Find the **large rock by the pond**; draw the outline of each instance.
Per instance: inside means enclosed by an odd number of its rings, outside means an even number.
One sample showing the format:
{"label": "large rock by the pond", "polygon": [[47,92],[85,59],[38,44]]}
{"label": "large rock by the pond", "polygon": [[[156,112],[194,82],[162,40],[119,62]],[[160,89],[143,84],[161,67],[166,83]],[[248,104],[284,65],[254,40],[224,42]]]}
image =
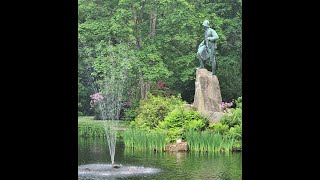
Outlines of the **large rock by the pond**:
{"label": "large rock by the pond", "polygon": [[222,113],[223,115],[222,104],[222,100],[220,88],[219,81],[216,75],[212,75],[212,73],[206,69],[202,68],[204,69],[197,69],[196,72],[195,89],[195,93],[193,105],[194,106],[196,110],[209,117],[209,121],[212,122],[217,122],[220,120]]}
{"label": "large rock by the pond", "polygon": [[209,119],[209,123],[215,123],[219,122],[221,118],[224,114],[224,112],[212,112],[212,111],[208,113]]}
{"label": "large rock by the pond", "polygon": [[187,142],[183,142],[185,141],[178,143],[169,144],[166,146],[166,150],[164,151],[173,152],[184,151],[188,151],[188,149]]}

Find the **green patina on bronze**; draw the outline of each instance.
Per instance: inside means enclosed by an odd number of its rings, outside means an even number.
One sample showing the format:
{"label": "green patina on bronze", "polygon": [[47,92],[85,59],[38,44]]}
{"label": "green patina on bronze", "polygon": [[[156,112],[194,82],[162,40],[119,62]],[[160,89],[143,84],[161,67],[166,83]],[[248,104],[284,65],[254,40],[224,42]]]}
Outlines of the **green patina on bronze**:
{"label": "green patina on bronze", "polygon": [[216,66],[215,54],[216,52],[216,46],[215,42],[219,37],[215,30],[211,28],[210,28],[208,19],[207,21],[206,19],[202,24],[205,30],[204,35],[204,39],[200,44],[198,47],[197,56],[197,57],[199,60],[200,64],[200,68],[204,68],[204,62],[209,59],[209,63],[210,61],[212,64],[212,72],[213,76],[215,74]]}

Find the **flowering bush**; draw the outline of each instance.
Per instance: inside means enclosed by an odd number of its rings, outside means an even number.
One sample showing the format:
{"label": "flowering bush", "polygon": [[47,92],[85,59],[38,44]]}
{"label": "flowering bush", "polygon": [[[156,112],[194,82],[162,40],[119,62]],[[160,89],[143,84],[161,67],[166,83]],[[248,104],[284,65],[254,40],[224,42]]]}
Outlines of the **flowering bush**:
{"label": "flowering bush", "polygon": [[95,117],[93,118],[96,120],[103,119],[101,113],[97,107],[96,105],[104,99],[104,98],[100,92],[96,93],[95,93],[91,95],[90,96],[90,100],[91,98],[90,103],[91,109],[93,109]]}
{"label": "flowering bush", "polygon": [[174,95],[172,91],[167,87],[166,83],[162,80],[158,80],[156,83],[152,83],[150,88],[150,93],[155,96],[170,97],[172,95]]}
{"label": "flowering bush", "polygon": [[90,95],[91,100],[90,103],[91,107],[93,107],[99,102],[103,100],[104,98],[100,92]]}
{"label": "flowering bush", "polygon": [[233,102],[228,102],[230,103],[226,102],[222,102],[221,106],[222,104],[222,109],[225,110],[227,108],[229,108],[233,106]]}
{"label": "flowering bush", "polygon": [[160,80],[158,81],[157,81],[156,85],[158,89],[167,90],[168,88],[166,86],[165,82],[161,80]]}

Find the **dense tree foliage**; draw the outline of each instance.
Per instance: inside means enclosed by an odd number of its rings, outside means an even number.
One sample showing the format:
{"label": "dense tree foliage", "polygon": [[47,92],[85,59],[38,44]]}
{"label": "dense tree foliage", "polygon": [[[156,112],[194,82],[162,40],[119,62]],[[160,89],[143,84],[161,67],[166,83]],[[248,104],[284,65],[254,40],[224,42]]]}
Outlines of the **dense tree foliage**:
{"label": "dense tree foliage", "polygon": [[90,108],[90,94],[94,93],[94,83],[103,84],[107,78],[114,77],[125,81],[123,89],[125,99],[131,102],[145,97],[148,92],[155,93],[162,91],[166,94],[181,95],[184,101],[193,102],[195,71],[199,64],[195,55],[198,45],[203,39],[203,29],[201,25],[206,18],[217,32],[220,38],[217,42],[217,61],[218,65],[217,74],[220,82],[223,101],[229,101],[241,96],[242,75],[242,16],[242,0],[111,0],[78,0],[78,7],[78,92],[78,100],[79,111],[88,115],[93,112]]}

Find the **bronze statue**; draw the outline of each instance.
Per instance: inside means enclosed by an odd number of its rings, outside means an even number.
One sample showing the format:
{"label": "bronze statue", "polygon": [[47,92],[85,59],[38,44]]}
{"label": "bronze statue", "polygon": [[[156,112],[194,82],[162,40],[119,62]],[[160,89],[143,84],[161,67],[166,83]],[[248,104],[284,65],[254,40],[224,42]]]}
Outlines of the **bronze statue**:
{"label": "bronze statue", "polygon": [[215,57],[216,46],[215,42],[219,37],[215,30],[211,28],[210,28],[208,19],[207,21],[206,19],[202,24],[205,30],[204,34],[205,38],[204,39],[200,44],[198,48],[197,57],[199,60],[200,64],[200,68],[204,68],[204,61],[209,60],[212,64],[212,74],[215,75],[216,66],[216,62]]}

